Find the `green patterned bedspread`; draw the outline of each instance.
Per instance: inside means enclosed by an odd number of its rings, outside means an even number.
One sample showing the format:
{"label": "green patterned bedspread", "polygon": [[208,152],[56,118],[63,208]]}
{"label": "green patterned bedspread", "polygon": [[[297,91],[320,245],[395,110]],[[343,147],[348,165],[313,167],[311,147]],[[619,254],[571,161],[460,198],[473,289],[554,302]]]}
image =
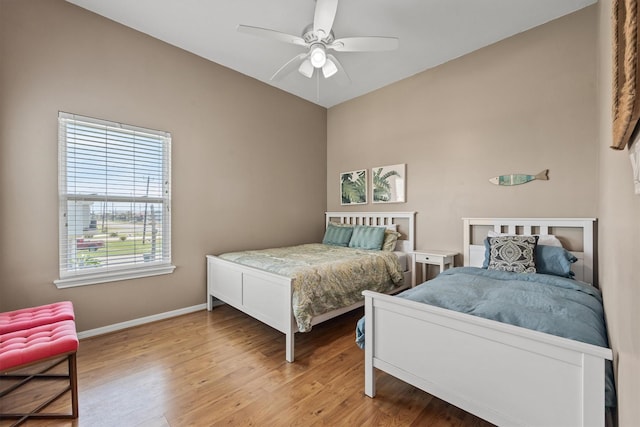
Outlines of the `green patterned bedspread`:
{"label": "green patterned bedspread", "polygon": [[294,315],[300,332],[311,331],[311,322],[313,317],[330,311],[348,306],[362,300],[361,292],[366,289],[384,293],[402,284],[403,274],[397,257],[393,252],[357,249],[313,243],[289,247],[228,253],[220,255],[219,258],[257,268],[294,279],[292,302]]}

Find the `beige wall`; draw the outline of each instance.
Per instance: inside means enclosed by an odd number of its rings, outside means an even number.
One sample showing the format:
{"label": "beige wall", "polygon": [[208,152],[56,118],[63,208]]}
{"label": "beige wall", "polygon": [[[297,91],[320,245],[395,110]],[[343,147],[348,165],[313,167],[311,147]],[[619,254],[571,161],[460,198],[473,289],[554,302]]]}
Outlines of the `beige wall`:
{"label": "beige wall", "polygon": [[[340,208],[338,178],[339,172],[400,163],[407,163],[407,204],[371,205],[354,208],[360,210],[380,209],[417,211],[417,248],[462,250],[462,217],[507,216],[560,216],[595,217],[597,213],[597,132],[595,98],[595,8],[590,8],[506,40],[328,110],[327,203],[329,210]],[[502,174],[517,173],[534,174],[549,168],[550,181],[538,181],[515,187],[498,187],[488,182],[489,178]]]}
{"label": "beige wall", "polygon": [[603,291],[611,344],[616,356],[619,420],[621,426],[637,426],[640,422],[640,338],[640,264],[637,257],[640,252],[640,195],[635,195],[633,191],[631,168],[627,150],[617,151],[607,148],[612,144],[611,98],[612,76],[612,55],[611,0],[600,0],[598,7],[599,15],[599,33],[598,98],[600,127],[598,144],[600,160],[599,210],[600,285]]}
{"label": "beige wall", "polygon": [[[0,272],[0,311],[65,299],[74,301],[80,331],[205,303],[205,253],[316,241],[322,236],[325,198],[308,196],[326,194],[326,109],[310,103],[120,25],[60,0],[1,0],[0,5]],[[57,136],[58,110],[172,132],[173,208],[172,228],[175,274],[60,290],[52,282],[58,277]]]}

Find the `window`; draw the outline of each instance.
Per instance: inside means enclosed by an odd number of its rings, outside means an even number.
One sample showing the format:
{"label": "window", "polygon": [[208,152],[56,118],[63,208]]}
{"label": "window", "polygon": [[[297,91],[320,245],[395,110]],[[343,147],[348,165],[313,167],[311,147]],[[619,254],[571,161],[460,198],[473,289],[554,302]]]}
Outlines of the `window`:
{"label": "window", "polygon": [[60,288],[171,273],[175,267],[171,265],[171,226],[170,155],[171,135],[168,133],[59,112],[59,153],[60,279],[54,282]]}

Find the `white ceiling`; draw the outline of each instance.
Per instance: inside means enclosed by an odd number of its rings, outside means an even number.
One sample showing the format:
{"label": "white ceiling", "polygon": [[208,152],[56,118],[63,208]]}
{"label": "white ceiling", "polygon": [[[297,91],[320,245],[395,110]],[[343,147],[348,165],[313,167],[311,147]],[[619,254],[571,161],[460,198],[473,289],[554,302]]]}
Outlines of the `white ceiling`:
{"label": "white ceiling", "polygon": [[302,47],[237,32],[237,24],[267,28],[298,36],[314,18],[315,0],[66,0],[72,3],[200,56],[327,108],[400,80],[592,4],[598,0],[340,0],[333,28],[336,38],[359,36],[390,36],[399,38],[399,50],[387,52],[335,52],[336,56],[351,79],[351,85],[339,85],[336,78],[325,79],[316,73],[310,80],[295,71],[276,82],[270,81],[271,76],[286,62],[306,49]]}

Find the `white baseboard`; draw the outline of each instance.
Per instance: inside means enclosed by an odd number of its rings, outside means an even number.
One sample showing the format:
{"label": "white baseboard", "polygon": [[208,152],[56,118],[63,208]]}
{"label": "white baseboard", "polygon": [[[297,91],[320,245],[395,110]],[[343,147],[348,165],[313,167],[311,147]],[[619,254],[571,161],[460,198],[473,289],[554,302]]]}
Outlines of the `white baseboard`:
{"label": "white baseboard", "polygon": [[157,314],[149,316],[115,324],[76,333],[79,339],[87,338],[112,332],[157,321],[195,312],[207,309],[207,304],[201,304],[199,305],[193,306],[167,312]]}

